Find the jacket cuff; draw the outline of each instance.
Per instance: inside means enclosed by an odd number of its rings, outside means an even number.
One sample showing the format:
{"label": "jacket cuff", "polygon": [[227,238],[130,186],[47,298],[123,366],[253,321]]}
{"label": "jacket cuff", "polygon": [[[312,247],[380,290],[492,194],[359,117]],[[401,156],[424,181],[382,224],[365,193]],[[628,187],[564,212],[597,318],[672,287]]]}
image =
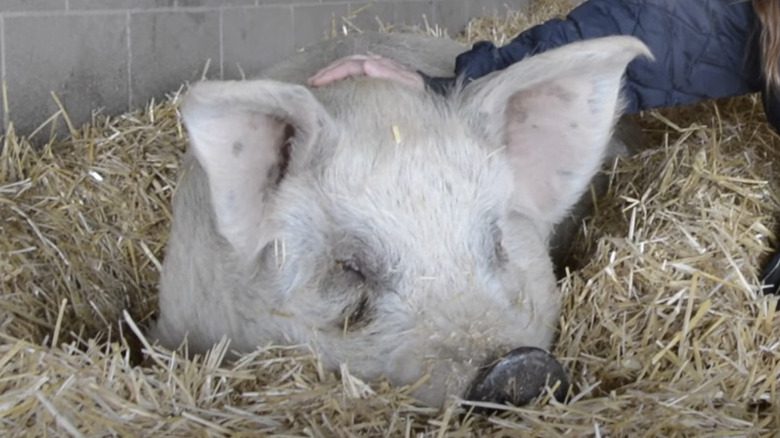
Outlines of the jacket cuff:
{"label": "jacket cuff", "polygon": [[464,78],[467,82],[471,80],[477,79],[501,68],[501,57],[500,50],[492,43],[488,41],[481,41],[474,44],[470,50],[461,54],[456,58],[455,69],[456,75]]}
{"label": "jacket cuff", "polygon": [[444,96],[449,95],[454,88],[456,84],[456,77],[433,77],[429,76],[422,72],[418,71],[417,73],[420,74],[423,79],[426,88],[436,93]]}

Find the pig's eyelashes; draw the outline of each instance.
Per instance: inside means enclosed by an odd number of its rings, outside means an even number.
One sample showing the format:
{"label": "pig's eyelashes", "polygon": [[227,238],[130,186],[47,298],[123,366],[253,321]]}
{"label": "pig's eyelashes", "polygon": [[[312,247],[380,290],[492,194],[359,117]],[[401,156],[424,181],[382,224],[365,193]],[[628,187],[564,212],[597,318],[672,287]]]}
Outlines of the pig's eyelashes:
{"label": "pig's eyelashes", "polygon": [[500,266],[505,264],[508,260],[508,255],[506,250],[503,244],[503,234],[501,229],[497,223],[493,223],[491,229],[492,227],[492,235],[494,244],[493,247],[493,260]]}
{"label": "pig's eyelashes", "polygon": [[346,307],[343,313],[344,317],[343,319],[342,328],[345,333],[363,328],[372,322],[372,309],[368,295],[364,293],[362,293],[359,299],[355,301],[352,305]]}
{"label": "pig's eyelashes", "polygon": [[350,302],[341,312],[340,323],[340,327],[345,333],[363,328],[371,322],[372,318],[372,308],[370,300],[368,287],[366,284],[366,276],[358,263],[353,259],[336,260],[337,267],[342,273],[350,278],[349,282],[352,284]]}
{"label": "pig's eyelashes", "polygon": [[500,265],[504,265],[508,260],[508,255],[501,241],[500,240],[495,242],[495,258],[496,262]]}
{"label": "pig's eyelashes", "polygon": [[353,260],[349,259],[350,260],[336,260],[336,266],[344,272],[353,276],[361,282],[367,281],[365,275],[359,265]]}

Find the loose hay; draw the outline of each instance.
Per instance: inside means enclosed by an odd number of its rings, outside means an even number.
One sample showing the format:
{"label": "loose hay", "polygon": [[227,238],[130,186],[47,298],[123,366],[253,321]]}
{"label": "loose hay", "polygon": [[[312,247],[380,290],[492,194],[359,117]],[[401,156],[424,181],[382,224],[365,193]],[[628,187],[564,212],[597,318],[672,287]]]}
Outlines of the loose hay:
{"label": "loose hay", "polygon": [[[99,117],[67,138],[36,149],[9,129],[0,158],[0,280],[0,429],[3,435],[224,435],[241,434],[432,436],[508,435],[535,436],[581,435],[638,436],[708,435],[741,436],[773,435],[780,427],[777,378],[780,373],[780,328],[776,313],[777,298],[758,294],[757,270],[774,240],[778,174],[774,172],[780,141],[767,127],[758,100],[750,97],[645,115],[638,119],[648,138],[648,147],[637,156],[615,163],[608,194],[598,200],[594,215],[584,223],[574,249],[582,266],[561,281],[566,300],[556,352],[569,368],[574,384],[573,400],[565,406],[550,400],[529,408],[509,408],[495,416],[469,414],[454,401],[443,412],[417,407],[402,390],[383,383],[368,386],[343,369],[339,376],[323,371],[315,357],[297,348],[269,347],[219,366],[227,347],[221,344],[205,357],[186,359],[183,353],[147,348],[148,355],[140,364],[128,340],[155,313],[157,276],[170,215],[169,202],[185,140],[175,112],[178,94],[165,101],[119,117]],[[468,38],[501,40],[549,14],[566,11],[566,1],[541,1],[531,17],[516,13],[471,22]]]}

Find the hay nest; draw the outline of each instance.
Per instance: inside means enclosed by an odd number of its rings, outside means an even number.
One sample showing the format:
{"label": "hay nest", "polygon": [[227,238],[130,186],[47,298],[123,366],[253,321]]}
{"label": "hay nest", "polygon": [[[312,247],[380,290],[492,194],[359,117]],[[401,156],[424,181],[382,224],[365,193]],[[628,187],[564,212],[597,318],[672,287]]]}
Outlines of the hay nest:
{"label": "hay nest", "polygon": [[[649,146],[638,155],[614,164],[608,194],[598,200],[595,213],[584,224],[575,246],[580,266],[561,282],[566,301],[555,355],[564,359],[574,382],[573,400],[565,405],[546,399],[529,408],[506,408],[494,415],[474,414],[455,400],[443,411],[418,407],[403,390],[381,383],[370,386],[351,376],[345,368],[339,375],[323,371],[315,356],[300,349],[270,346],[221,365],[226,345],[217,346],[206,356],[189,359],[180,351],[167,351],[144,345],[147,355],[140,359],[131,339],[155,312],[157,278],[170,218],[169,204],[185,139],[176,115],[178,92],[165,101],[119,117],[101,117],[38,149],[9,129],[4,137],[0,166],[0,426],[3,435],[262,435],[490,435],[557,436],[561,434],[625,436],[719,435],[738,436],[773,435],[780,427],[777,378],[780,374],[780,333],[775,298],[760,295],[756,272],[773,241],[778,204],[772,163],[779,159],[780,139],[767,128],[758,99],[749,97],[638,116]],[[529,15],[516,13],[471,22],[466,38],[502,40],[542,18],[567,10],[566,1],[547,0]],[[66,119],[63,111],[48,122]]]}

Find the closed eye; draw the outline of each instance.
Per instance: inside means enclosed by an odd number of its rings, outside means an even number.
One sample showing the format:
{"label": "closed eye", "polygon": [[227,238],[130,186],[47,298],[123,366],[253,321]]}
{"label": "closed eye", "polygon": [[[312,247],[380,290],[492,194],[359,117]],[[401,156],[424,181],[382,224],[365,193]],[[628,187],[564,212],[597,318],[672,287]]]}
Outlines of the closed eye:
{"label": "closed eye", "polygon": [[339,319],[341,328],[344,334],[364,327],[371,322],[373,314],[370,297],[370,290],[367,282],[367,278],[364,270],[354,257],[335,261],[336,267],[347,280],[349,285],[347,299],[349,303],[343,308]]}
{"label": "closed eye", "polygon": [[493,240],[493,260],[500,266],[506,264],[508,260],[508,255],[504,247],[503,242],[503,234],[501,229],[497,223],[493,223],[491,232]]}
{"label": "closed eye", "polygon": [[343,317],[342,330],[344,334],[363,328],[372,322],[373,316],[373,309],[369,298],[366,293],[362,293],[359,299],[343,310]]}
{"label": "closed eye", "polygon": [[345,260],[336,260],[336,266],[346,273],[355,276],[359,281],[364,282],[366,281],[366,277],[361,268],[353,259],[349,259]]}

